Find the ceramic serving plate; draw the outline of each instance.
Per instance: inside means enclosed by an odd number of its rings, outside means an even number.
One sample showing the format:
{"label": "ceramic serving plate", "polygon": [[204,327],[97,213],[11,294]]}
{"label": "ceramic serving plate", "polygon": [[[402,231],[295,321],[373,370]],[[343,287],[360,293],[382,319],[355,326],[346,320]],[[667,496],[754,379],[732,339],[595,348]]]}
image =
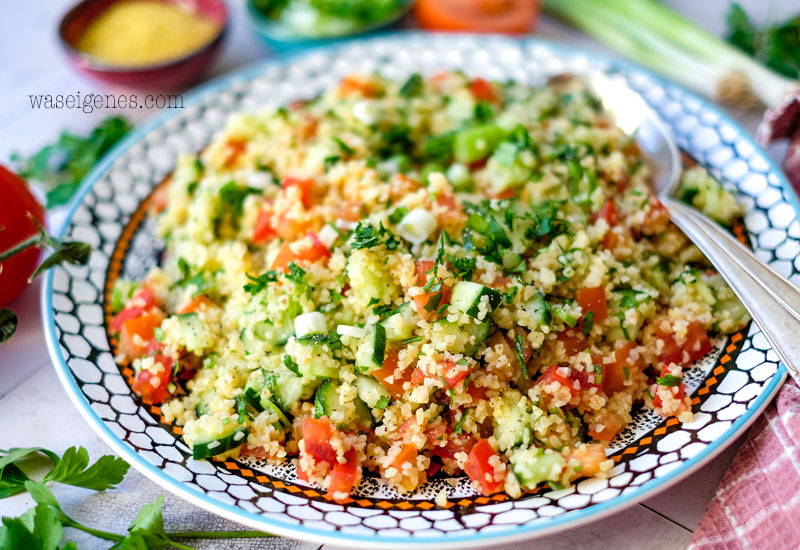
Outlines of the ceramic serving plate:
{"label": "ceramic serving plate", "polygon": [[[95,248],[87,267],[58,266],[48,274],[44,288],[43,315],[50,353],[65,388],[85,418],[119,455],[164,488],[211,512],[261,531],[350,547],[460,548],[509,542],[566,529],[599,518],[652,495],[687,476],[733,441],[762,411],[786,377],[784,369],[755,324],[717,343],[714,350],[687,373],[686,388],[693,397],[694,422],[682,425],[646,412],[637,413],[634,423],[614,441],[610,453],[616,464],[607,480],[589,479],[561,491],[543,489],[515,500],[501,494],[486,498],[474,492],[465,478],[432,480],[413,495],[401,496],[373,477],[366,477],[348,504],[340,505],[296,478],[292,467],[274,467],[237,460],[195,461],[180,436],[181,428],[164,423],[159,407],[142,405],[130,391],[131,371],[115,365],[108,329],[111,289],[117,277],[139,279],[157,262],[163,245],[154,235],[154,222],[146,215],[148,195],[172,169],[179,153],[200,150],[232,112],[276,106],[315,95],[348,73],[378,71],[394,79],[449,68],[496,80],[513,79],[537,85],[554,73],[600,71],[623,79],[661,116],[681,148],[737,194],[747,211],[738,232],[741,239],[750,241],[758,256],[784,275],[800,281],[800,230],[795,213],[796,202],[782,174],[746,133],[716,107],[638,67],[577,49],[540,40],[477,36],[400,33],[295,55],[283,60],[246,68],[209,84],[187,97],[187,106],[137,130],[111,153],[87,180],[68,217],[62,236],[88,242]],[[436,506],[433,498],[444,487],[448,493],[447,506]]]}

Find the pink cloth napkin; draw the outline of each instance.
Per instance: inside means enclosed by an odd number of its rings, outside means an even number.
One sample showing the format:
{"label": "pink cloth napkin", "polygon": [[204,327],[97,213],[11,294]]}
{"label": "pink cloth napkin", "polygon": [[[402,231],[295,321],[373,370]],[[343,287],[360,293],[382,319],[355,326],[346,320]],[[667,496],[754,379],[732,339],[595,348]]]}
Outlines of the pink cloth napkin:
{"label": "pink cloth napkin", "polygon": [[797,550],[800,546],[800,388],[790,379],[782,388],[775,400],[751,428],[747,438],[729,467],[690,542],[689,550]]}

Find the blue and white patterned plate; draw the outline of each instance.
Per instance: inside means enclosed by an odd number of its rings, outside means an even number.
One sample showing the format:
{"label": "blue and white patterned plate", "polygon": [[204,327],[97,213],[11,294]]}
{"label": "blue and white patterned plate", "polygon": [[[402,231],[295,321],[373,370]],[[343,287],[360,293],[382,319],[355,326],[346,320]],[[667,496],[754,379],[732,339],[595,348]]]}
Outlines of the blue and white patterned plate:
{"label": "blue and white patterned plate", "polygon": [[[69,215],[63,236],[89,242],[95,248],[87,267],[59,266],[48,274],[44,290],[43,315],[50,352],[61,380],[82,414],[116,452],[158,484],[202,508],[257,529],[298,538],[353,547],[459,548],[502,543],[566,529],[611,513],[663,490],[711,459],[748,426],[769,401],[785,378],[785,371],[755,324],[716,344],[715,350],[687,373],[687,390],[693,397],[695,421],[682,425],[642,411],[610,449],[616,464],[608,480],[588,479],[561,491],[542,490],[515,500],[500,494],[487,498],[475,493],[465,479],[433,480],[414,495],[401,497],[375,478],[366,476],[350,504],[339,505],[297,479],[291,469],[238,461],[195,461],[180,437],[180,428],[164,423],[159,408],[142,405],[130,392],[130,371],[116,366],[107,327],[110,318],[109,291],[118,276],[139,278],[157,261],[162,245],[153,234],[153,223],[145,214],[148,195],[171,170],[179,153],[200,150],[232,112],[274,106],[315,95],[348,73],[377,71],[394,79],[451,67],[490,79],[540,83],[554,73],[596,70],[619,75],[650,104],[672,130],[680,147],[733,190],[747,210],[739,237],[749,240],[759,256],[788,278],[800,281],[800,230],[795,213],[796,202],[783,176],[761,149],[726,115],[706,102],[638,67],[573,48],[536,39],[400,33],[323,49],[247,68],[215,81],[188,96],[186,108],[139,129],[114,150],[89,177]],[[446,488],[448,506],[438,507],[431,496]]]}

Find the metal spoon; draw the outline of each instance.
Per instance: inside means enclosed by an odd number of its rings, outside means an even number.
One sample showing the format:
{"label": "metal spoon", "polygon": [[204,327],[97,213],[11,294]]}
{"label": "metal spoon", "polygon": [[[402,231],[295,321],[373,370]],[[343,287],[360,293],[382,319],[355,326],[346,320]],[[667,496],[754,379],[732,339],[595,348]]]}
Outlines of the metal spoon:
{"label": "metal spoon", "polygon": [[756,322],[793,378],[800,383],[800,290],[760,260],[721,226],[694,208],[676,199],[674,193],[679,183],[682,168],[678,149],[668,128],[638,94],[628,87],[621,77],[607,76],[600,73],[585,74],[586,81],[608,111],[616,117],[617,123],[625,133],[633,136],[654,167],[653,187],[659,199],[670,212],[671,219],[704,254],[726,281]]}

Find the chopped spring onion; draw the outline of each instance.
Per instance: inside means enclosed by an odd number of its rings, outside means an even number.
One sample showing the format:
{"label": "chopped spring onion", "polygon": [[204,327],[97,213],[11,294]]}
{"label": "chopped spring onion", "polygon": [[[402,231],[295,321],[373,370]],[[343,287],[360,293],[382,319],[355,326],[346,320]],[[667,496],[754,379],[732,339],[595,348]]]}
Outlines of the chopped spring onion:
{"label": "chopped spring onion", "polygon": [[327,224],[321,228],[317,236],[319,240],[326,248],[330,248],[339,236],[339,234],[335,228]]}
{"label": "chopped spring onion", "polygon": [[544,7],[552,13],[570,22],[611,47],[661,72],[672,79],[706,95],[734,105],[751,106],[756,98],[769,107],[777,106],[785,95],[798,87],[798,83],[769,69],[736,48],[704,31],[663,4],[654,0],[544,0]]}
{"label": "chopped spring onion", "polygon": [[356,338],[363,338],[366,334],[366,330],[360,327],[348,325],[337,325],[337,334],[344,336],[348,336]]}
{"label": "chopped spring onion", "polygon": [[322,313],[316,312],[307,313],[299,315],[295,318],[294,322],[296,337],[299,338],[311,334],[323,334],[327,333],[327,325],[325,317]]}
{"label": "chopped spring onion", "polygon": [[432,214],[425,210],[420,208],[416,208],[405,215],[397,227],[397,231],[400,236],[413,244],[420,244],[427,240],[430,235],[437,227],[437,223],[436,219]]}
{"label": "chopped spring onion", "polygon": [[335,223],[336,227],[341,230],[350,231],[354,230],[357,227],[358,223],[345,220],[341,219],[337,219]]}

